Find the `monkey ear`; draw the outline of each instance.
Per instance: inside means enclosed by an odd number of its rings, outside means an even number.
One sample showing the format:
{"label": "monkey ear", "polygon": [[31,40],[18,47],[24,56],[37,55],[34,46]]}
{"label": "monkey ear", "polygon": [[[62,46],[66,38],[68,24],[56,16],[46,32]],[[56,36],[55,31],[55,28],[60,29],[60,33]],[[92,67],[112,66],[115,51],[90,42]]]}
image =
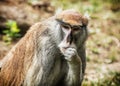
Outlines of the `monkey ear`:
{"label": "monkey ear", "polygon": [[90,20],[90,14],[89,16],[88,12],[86,12],[83,17],[83,23],[84,25],[88,25],[88,21]]}

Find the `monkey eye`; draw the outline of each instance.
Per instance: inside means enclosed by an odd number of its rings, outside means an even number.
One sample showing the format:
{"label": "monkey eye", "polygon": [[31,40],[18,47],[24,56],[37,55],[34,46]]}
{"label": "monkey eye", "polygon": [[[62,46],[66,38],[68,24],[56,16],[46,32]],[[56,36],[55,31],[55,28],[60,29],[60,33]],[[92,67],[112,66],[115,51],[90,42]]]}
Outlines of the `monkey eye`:
{"label": "monkey eye", "polygon": [[82,28],[78,26],[74,26],[73,29],[75,31],[77,31],[81,29]]}
{"label": "monkey eye", "polygon": [[79,27],[73,27],[74,31],[76,31],[80,29]]}
{"label": "monkey eye", "polygon": [[75,31],[82,30],[83,26],[73,26],[73,30]]}
{"label": "monkey eye", "polygon": [[69,29],[69,26],[67,25],[62,25],[63,28],[68,29]]}

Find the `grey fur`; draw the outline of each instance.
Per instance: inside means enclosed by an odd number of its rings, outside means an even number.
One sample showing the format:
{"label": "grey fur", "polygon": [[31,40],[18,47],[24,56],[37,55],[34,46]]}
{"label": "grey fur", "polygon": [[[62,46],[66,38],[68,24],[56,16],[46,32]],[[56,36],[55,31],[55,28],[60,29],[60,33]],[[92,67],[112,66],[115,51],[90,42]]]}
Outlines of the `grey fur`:
{"label": "grey fur", "polygon": [[[23,85],[28,86],[80,86],[80,85],[82,82],[84,74],[86,63],[86,59],[84,46],[84,42],[86,39],[87,35],[85,31],[86,31],[85,29],[83,34],[82,32],[82,35],[79,35],[80,37],[81,38],[77,37],[81,40],[77,40],[77,50],[78,54],[81,59],[82,60],[79,64],[77,68],[73,66],[71,70],[71,67],[69,67],[73,65],[68,64],[67,61],[64,56],[60,51],[58,46],[59,44],[63,39],[63,32],[61,32],[60,26],[56,20],[54,19],[50,21],[46,23],[46,22],[44,23],[48,26],[46,30],[40,35],[38,35],[38,41],[36,42],[37,46],[36,50],[35,63],[33,59],[33,64],[37,65],[38,66],[34,69],[31,68],[32,72],[32,74],[27,74],[30,76],[27,76],[25,81],[24,82],[25,84]],[[71,79],[73,78],[71,77],[77,78],[74,76],[75,75],[70,73],[71,71],[75,73],[78,72],[79,72],[79,74],[76,76],[79,76],[79,78],[76,84],[71,82],[75,81]],[[82,66],[83,67],[80,67],[80,63]],[[80,72],[82,75],[82,77],[81,78]],[[28,81],[32,79],[33,79],[32,81]],[[40,43],[43,42],[44,40],[44,43]],[[35,64],[38,63],[40,64]],[[83,69],[78,69],[81,68]],[[31,79],[29,79],[30,77]],[[42,59],[39,59],[40,58]],[[82,73],[81,72],[82,70]]]}

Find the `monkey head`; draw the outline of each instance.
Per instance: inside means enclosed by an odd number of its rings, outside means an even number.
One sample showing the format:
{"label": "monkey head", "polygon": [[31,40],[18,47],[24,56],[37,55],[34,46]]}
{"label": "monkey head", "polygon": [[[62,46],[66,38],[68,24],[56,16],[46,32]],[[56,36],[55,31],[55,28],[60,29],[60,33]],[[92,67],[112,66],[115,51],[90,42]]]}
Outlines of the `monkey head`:
{"label": "monkey head", "polygon": [[88,20],[87,17],[83,16],[78,12],[74,10],[66,10],[62,12],[61,13],[56,15],[56,19],[58,23],[59,23],[61,28],[59,29],[61,29],[63,33],[63,37],[62,41],[59,45],[59,46],[61,50],[62,51],[67,48],[69,47],[73,47],[75,48],[77,46],[83,45],[83,44],[87,37],[87,30],[86,28],[88,24]]}

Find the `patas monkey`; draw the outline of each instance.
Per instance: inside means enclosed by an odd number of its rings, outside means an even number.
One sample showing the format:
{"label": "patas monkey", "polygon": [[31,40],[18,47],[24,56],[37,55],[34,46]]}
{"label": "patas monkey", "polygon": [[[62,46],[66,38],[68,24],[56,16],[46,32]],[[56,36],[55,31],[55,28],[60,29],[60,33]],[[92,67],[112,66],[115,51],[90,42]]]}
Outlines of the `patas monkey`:
{"label": "patas monkey", "polygon": [[32,26],[25,36],[18,42],[8,54],[1,62],[0,82],[0,86],[80,86],[82,82],[85,70],[86,62],[85,46],[85,42],[87,37],[87,26],[88,22],[87,18],[83,16],[79,13],[73,10],[66,10],[42,22],[36,24]]}

